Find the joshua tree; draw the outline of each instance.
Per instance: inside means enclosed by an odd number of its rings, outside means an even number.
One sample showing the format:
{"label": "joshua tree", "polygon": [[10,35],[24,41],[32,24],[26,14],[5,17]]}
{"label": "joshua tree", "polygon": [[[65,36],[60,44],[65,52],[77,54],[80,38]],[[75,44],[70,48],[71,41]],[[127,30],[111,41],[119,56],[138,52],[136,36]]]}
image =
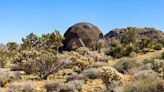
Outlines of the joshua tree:
{"label": "joshua tree", "polygon": [[18,44],[15,42],[8,42],[7,44],[8,50],[12,52],[18,48]]}

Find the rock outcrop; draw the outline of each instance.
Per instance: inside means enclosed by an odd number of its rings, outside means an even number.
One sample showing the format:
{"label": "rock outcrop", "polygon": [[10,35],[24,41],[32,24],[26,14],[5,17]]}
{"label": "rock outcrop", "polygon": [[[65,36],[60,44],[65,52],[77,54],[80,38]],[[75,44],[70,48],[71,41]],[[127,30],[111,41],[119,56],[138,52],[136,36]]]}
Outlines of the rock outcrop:
{"label": "rock outcrop", "polygon": [[[150,37],[156,39],[162,39],[163,38],[164,40],[164,33],[161,31],[154,28],[150,28],[146,27],[144,28],[135,28],[136,29],[138,33],[137,38],[146,37]],[[130,28],[134,28],[135,27],[128,27],[128,28],[114,29],[110,31],[110,32],[105,35],[105,38],[108,39],[119,39],[120,38],[127,33]]]}

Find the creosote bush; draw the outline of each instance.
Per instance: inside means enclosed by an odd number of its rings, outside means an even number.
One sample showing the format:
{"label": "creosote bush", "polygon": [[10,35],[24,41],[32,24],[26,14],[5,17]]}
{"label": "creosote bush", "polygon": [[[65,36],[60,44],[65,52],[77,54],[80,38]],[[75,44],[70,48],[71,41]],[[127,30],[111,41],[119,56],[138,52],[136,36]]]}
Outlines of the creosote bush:
{"label": "creosote bush", "polygon": [[38,75],[40,79],[47,79],[48,76],[53,73],[58,71],[60,69],[64,67],[65,65],[65,59],[59,61],[57,54],[55,54],[51,52],[44,50],[38,50],[32,49],[30,50],[25,50],[21,51],[15,56],[14,61],[17,65],[18,63],[19,68],[20,68],[28,74],[34,74]]}
{"label": "creosote bush", "polygon": [[119,71],[117,72],[125,73],[129,71],[129,70],[138,66],[140,65],[133,59],[127,58],[123,58],[117,62],[113,67],[117,70]]}
{"label": "creosote bush", "polygon": [[160,43],[156,43],[154,47],[155,50],[161,50],[163,47],[164,46]]}

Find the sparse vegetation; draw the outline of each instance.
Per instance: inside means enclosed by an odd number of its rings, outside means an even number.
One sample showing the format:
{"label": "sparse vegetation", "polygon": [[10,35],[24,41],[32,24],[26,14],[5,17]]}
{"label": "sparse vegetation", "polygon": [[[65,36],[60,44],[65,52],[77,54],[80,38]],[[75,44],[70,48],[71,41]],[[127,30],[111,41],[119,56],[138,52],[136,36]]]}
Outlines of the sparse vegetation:
{"label": "sparse vegetation", "polygon": [[56,31],[49,34],[44,34],[41,36],[37,36],[36,34],[32,33],[22,39],[23,43],[20,45],[14,42],[8,42],[6,50],[0,50],[0,88],[7,90],[10,92],[60,92],[162,92],[163,90],[164,64],[163,57],[164,59],[163,47],[163,43],[162,39],[154,39],[150,36],[139,36],[141,35],[138,28],[129,27],[122,32],[127,31],[127,34],[121,34],[119,38],[110,39],[109,43],[109,47],[105,47],[103,41],[99,41],[93,44],[91,44],[91,48],[83,47],[78,48],[71,51],[59,51],[63,46],[62,42],[65,38],[60,35],[59,31]]}

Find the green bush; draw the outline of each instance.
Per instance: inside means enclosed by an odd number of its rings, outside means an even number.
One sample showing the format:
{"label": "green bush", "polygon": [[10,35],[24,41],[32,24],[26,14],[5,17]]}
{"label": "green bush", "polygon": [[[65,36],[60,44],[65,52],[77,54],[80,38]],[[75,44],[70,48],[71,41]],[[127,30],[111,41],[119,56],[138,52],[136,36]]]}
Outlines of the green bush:
{"label": "green bush", "polygon": [[134,44],[131,43],[127,45],[126,44],[125,48],[121,48],[124,49],[122,53],[124,57],[125,56],[128,56],[132,53],[130,52],[134,52],[136,48],[134,45]]}
{"label": "green bush", "polygon": [[142,37],[140,41],[138,42],[137,43],[138,47],[139,45],[140,50],[144,49],[145,48],[152,48],[154,44],[155,40],[154,40],[150,37]]}
{"label": "green bush", "polygon": [[121,37],[121,43],[127,44],[131,43],[134,43],[136,41],[138,32],[138,29],[134,27],[129,27],[126,29],[126,33]]}
{"label": "green bush", "polygon": [[15,42],[8,42],[7,44],[8,50],[12,52],[17,50],[18,48],[18,44]]}
{"label": "green bush", "polygon": [[163,47],[164,46],[160,43],[156,43],[158,44],[155,44],[154,49],[157,50],[161,50]]}
{"label": "green bush", "polygon": [[21,46],[23,50],[28,49],[33,49],[31,48],[40,49],[47,49],[45,50],[51,49],[56,50],[58,53],[59,47],[62,47],[63,46],[62,42],[64,39],[63,35],[62,37],[59,31],[55,30],[56,31],[49,34],[48,32],[48,34],[44,34],[40,37],[39,37],[35,34],[34,33],[30,33],[29,35],[24,38],[22,38],[22,42],[23,42],[21,45]]}
{"label": "green bush", "polygon": [[162,44],[164,47],[164,39],[162,38],[157,41]]}
{"label": "green bush", "polygon": [[123,58],[120,60],[113,66],[118,72],[125,73],[129,71],[131,69],[138,66],[139,65],[136,61],[136,60],[128,58]]}
{"label": "green bush", "polygon": [[121,44],[120,44],[115,47],[108,48],[110,49],[106,51],[105,54],[108,55],[109,55],[115,58],[119,58],[123,56],[122,52],[123,48]]}

